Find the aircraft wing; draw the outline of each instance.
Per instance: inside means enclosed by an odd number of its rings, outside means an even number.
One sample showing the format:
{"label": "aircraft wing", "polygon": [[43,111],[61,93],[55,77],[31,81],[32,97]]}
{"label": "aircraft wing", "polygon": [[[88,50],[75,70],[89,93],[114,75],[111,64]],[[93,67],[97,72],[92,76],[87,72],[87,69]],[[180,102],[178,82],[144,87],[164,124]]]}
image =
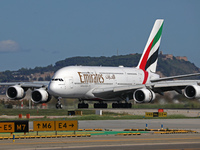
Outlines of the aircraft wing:
{"label": "aircraft wing", "polygon": [[144,84],[139,85],[125,86],[109,88],[100,88],[94,89],[92,93],[97,97],[104,99],[116,98],[117,97],[122,97],[127,94],[130,93],[132,93],[138,89],[140,89],[145,88],[150,89],[156,93],[162,94],[163,92],[175,90],[177,92],[181,94],[182,92],[181,90],[185,88],[186,86],[191,85],[196,85],[200,84],[200,80],[176,80],[174,81],[164,81],[149,83],[144,85]]}
{"label": "aircraft wing", "polygon": [[182,78],[195,76],[199,76],[200,74],[200,73],[196,73],[192,74],[188,74],[175,76],[165,77],[151,80],[151,82],[165,81],[168,80],[177,79]]}
{"label": "aircraft wing", "polygon": [[111,88],[113,87],[109,88],[98,88],[94,89],[92,93],[97,97],[104,99],[110,99],[118,97],[119,98],[123,95],[127,93],[129,93],[141,88],[143,88],[146,86],[144,85],[140,84],[142,85],[126,86],[115,87]]}
{"label": "aircraft wing", "polygon": [[186,86],[191,85],[198,85],[200,82],[200,80],[176,80],[174,81],[164,81],[152,83],[150,85],[152,90],[156,93],[164,92],[169,91],[175,90],[176,91],[179,93],[181,93],[180,91],[186,87]]}
{"label": "aircraft wing", "polygon": [[49,83],[49,81],[37,81],[33,82],[4,82],[0,83],[0,86],[9,86],[20,85],[21,87],[30,88],[35,88],[46,87]]}

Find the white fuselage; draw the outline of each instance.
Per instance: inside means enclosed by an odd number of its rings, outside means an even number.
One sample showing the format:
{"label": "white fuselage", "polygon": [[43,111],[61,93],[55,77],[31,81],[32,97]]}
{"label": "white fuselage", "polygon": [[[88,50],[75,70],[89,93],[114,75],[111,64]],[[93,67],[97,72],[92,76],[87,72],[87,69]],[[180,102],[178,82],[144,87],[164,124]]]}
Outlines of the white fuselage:
{"label": "white fuselage", "polygon": [[[106,88],[124,86],[129,86],[133,85],[142,84],[144,80],[144,71],[140,69],[136,68],[122,67],[99,67],[79,66],[68,66],[70,67],[66,67],[62,68],[55,73],[48,87],[48,91],[51,95],[56,97],[71,98],[93,99],[97,98],[92,93],[93,90],[97,88]],[[149,73],[148,78],[146,83],[150,81],[152,79],[160,77],[156,74],[153,74]]]}

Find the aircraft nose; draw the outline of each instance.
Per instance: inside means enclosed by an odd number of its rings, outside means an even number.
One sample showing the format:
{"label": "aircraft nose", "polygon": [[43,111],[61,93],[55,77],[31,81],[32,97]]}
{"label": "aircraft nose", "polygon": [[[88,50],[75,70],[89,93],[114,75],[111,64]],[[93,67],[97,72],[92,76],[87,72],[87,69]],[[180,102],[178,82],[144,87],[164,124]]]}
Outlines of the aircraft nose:
{"label": "aircraft nose", "polygon": [[55,83],[50,82],[48,86],[48,93],[53,96],[55,96],[57,89],[56,91],[57,88],[55,84]]}

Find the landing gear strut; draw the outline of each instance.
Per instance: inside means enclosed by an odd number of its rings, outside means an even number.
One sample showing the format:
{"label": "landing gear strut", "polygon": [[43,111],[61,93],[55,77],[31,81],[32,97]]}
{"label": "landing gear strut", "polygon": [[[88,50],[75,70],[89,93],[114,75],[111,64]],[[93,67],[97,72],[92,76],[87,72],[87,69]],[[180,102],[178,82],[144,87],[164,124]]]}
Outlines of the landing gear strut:
{"label": "landing gear strut", "polygon": [[56,104],[56,108],[58,109],[62,109],[62,105],[61,100],[63,98],[59,97],[58,97],[57,101],[58,100]]}

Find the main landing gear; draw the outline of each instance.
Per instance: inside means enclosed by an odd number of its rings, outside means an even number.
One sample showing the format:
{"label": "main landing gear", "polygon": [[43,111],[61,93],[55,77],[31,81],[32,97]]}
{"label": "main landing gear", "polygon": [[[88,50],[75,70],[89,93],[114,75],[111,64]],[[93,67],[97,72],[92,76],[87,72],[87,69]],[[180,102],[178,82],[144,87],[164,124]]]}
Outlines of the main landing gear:
{"label": "main landing gear", "polygon": [[58,109],[62,109],[62,105],[61,100],[63,98],[59,97],[58,97],[57,101],[58,100],[56,104],[56,108]]}
{"label": "main landing gear", "polygon": [[84,103],[84,101],[80,99],[79,98],[80,103],[78,104],[78,108],[88,108],[89,107],[88,103]]}
{"label": "main landing gear", "polygon": [[94,108],[107,108],[107,103],[94,103]]}
{"label": "main landing gear", "polygon": [[128,103],[130,99],[128,95],[125,100],[125,103],[119,103],[121,102],[116,103],[112,103],[112,108],[132,108],[132,103]]}
{"label": "main landing gear", "polygon": [[82,102],[84,103],[79,103],[78,106],[78,108],[88,108],[88,106],[89,108],[88,103],[86,103]]}
{"label": "main landing gear", "polygon": [[[126,103],[119,103],[121,102],[113,103],[112,104],[112,108],[132,108],[132,103],[128,103],[129,99],[127,98],[125,102]],[[100,103],[94,103],[94,108],[102,108],[106,109],[108,106],[108,104],[103,102],[103,101],[98,102]],[[87,109],[89,107],[88,103],[85,103],[84,100],[80,99],[79,99],[80,103],[78,104],[78,108],[82,108],[80,109],[85,108]]]}
{"label": "main landing gear", "polygon": [[130,103],[112,103],[112,108],[132,108],[132,104]]}
{"label": "main landing gear", "polygon": [[[94,108],[107,108],[107,103],[94,103]],[[88,108],[89,107],[88,103],[84,103],[83,101],[78,104],[78,108]]]}

